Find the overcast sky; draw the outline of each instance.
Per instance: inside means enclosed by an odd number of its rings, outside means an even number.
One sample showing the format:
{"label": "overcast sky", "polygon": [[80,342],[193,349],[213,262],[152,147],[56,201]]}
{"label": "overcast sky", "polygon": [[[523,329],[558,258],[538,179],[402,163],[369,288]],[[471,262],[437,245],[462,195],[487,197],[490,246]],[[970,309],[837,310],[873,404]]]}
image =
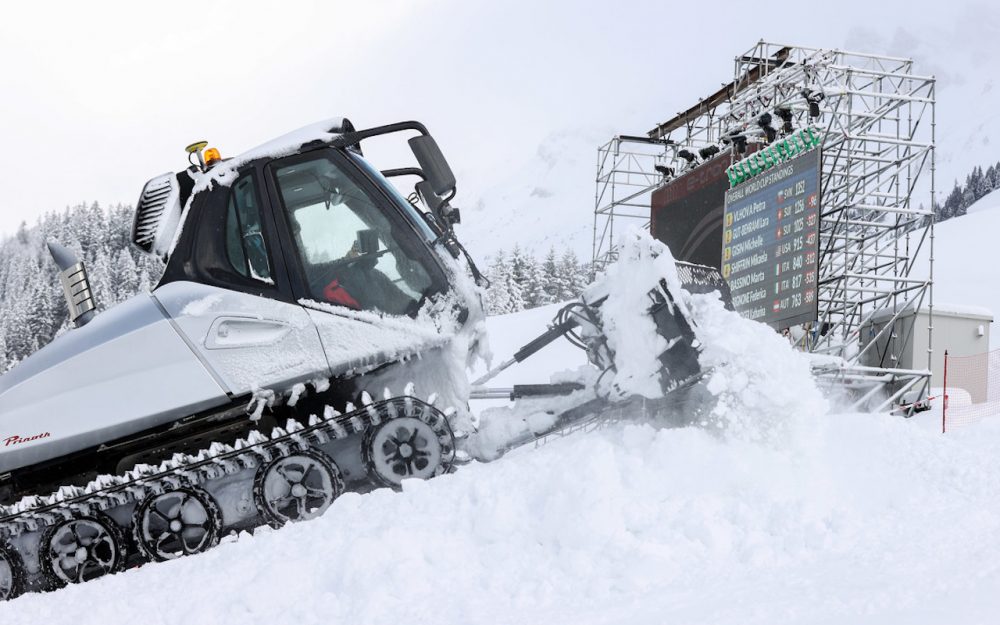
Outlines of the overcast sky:
{"label": "overcast sky", "polygon": [[[544,136],[559,129],[600,125],[626,133],[639,133],[710,92],[731,76],[731,59],[761,39],[815,46],[846,47],[924,56],[924,70],[940,74],[944,86],[978,80],[973,70],[988,70],[998,54],[997,10],[983,6],[935,2],[820,1],[775,3],[719,2],[624,1],[547,3],[539,0],[465,1],[190,2],[174,0],[168,3],[119,2],[23,3],[7,8],[0,29],[0,134],[5,148],[0,154],[0,233],[9,233],[24,219],[31,224],[40,213],[85,201],[133,203],[147,178],[186,166],[184,145],[204,137],[228,156],[316,120],[345,114],[361,127],[412,118],[427,122],[451,160],[466,189],[489,182],[533,153]],[[933,55],[948,49],[948,63]]]}

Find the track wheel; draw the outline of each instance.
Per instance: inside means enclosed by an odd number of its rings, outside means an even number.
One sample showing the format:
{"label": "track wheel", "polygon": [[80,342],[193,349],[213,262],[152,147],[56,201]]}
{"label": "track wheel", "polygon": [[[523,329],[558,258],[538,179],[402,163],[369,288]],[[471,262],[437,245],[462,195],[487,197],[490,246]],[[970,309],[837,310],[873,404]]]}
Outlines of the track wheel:
{"label": "track wheel", "polygon": [[363,455],[367,469],[380,483],[392,487],[398,487],[404,479],[411,478],[427,479],[449,471],[454,460],[455,443],[452,431],[444,415],[430,405],[414,403],[411,410],[402,412],[367,431],[363,443]]}
{"label": "track wheel", "polygon": [[24,569],[20,558],[12,548],[8,545],[4,544],[0,546],[0,601],[5,601],[13,598],[17,596],[23,591],[24,585]]}
{"label": "track wheel", "polygon": [[256,505],[271,526],[280,527],[286,523],[312,519],[322,515],[345,488],[339,469],[324,454],[314,451],[304,451],[275,459],[258,470],[254,483],[254,496]]}
{"label": "track wheel", "polygon": [[52,526],[43,534],[39,556],[43,570],[48,578],[58,586],[87,581],[121,570],[125,563],[124,537],[116,524],[103,514],[70,519]]}
{"label": "track wheel", "polygon": [[193,487],[182,488],[148,496],[136,509],[133,518],[133,536],[141,551],[151,560],[162,561],[203,552],[218,544],[222,529],[222,518],[214,499],[202,489]]}

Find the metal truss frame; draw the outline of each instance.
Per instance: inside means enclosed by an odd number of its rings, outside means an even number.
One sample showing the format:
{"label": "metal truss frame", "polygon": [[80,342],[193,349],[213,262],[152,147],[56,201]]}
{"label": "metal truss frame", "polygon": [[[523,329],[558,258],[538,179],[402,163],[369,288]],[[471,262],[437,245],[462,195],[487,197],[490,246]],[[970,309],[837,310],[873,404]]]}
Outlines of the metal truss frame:
{"label": "metal truss frame", "polygon": [[665,140],[637,136],[619,135],[598,148],[593,237],[593,260],[592,271],[596,273],[618,257],[614,244],[617,234],[614,228],[626,226],[648,228],[650,221],[650,202],[652,191],[663,184],[663,176],[655,167],[673,160],[677,147]]}
{"label": "metal truss frame", "polygon": [[[774,113],[778,108],[791,111],[793,128],[818,127],[823,130],[818,299],[818,321],[805,329],[797,346],[806,351],[840,356],[856,367],[862,360],[859,334],[874,312],[888,308],[900,313],[908,306],[925,307],[933,312],[935,77],[914,74],[912,59],[844,51],[760,42],[734,60],[734,79],[686,111],[650,130],[645,138],[618,136],[598,149],[594,220],[593,260],[597,269],[616,257],[614,247],[615,219],[648,220],[649,198],[653,190],[672,179],[662,171],[682,172],[692,166],[676,154],[682,147],[694,152],[703,147],[722,144],[737,132],[752,142],[764,143],[766,134],[757,120],[767,112],[780,132],[781,122]],[[913,271],[918,263],[925,263],[926,271]],[[892,332],[894,323],[888,323],[881,332]],[[899,354],[889,354],[892,368]],[[875,345],[875,336],[866,345]]]}

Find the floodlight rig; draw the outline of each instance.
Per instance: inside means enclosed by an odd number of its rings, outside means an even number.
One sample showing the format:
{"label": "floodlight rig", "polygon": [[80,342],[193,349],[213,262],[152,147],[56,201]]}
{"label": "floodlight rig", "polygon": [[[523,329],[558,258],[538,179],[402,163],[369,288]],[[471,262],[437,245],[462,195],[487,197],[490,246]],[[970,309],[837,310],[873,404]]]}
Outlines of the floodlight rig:
{"label": "floodlight rig", "polygon": [[825,95],[822,90],[814,88],[806,88],[801,91],[802,96],[806,101],[808,106],[809,116],[814,119],[820,117],[820,103],[825,99]]}
{"label": "floodlight rig", "polygon": [[722,137],[721,142],[727,146],[732,145],[735,154],[740,155],[746,154],[748,141],[747,136],[739,130],[733,130]]}
{"label": "floodlight rig", "polygon": [[696,155],[687,149],[682,149],[677,152],[677,156],[684,160],[686,164],[683,171],[694,169],[699,163]]}
{"label": "floodlight rig", "polygon": [[716,145],[711,145],[699,149],[698,153],[703,162],[704,161],[708,160],[721,152],[720,148]]}
{"label": "floodlight rig", "polygon": [[665,165],[659,164],[654,164],[654,169],[663,176],[664,181],[666,181],[673,178],[675,174],[674,168]]}
{"label": "floodlight rig", "polygon": [[772,117],[770,113],[764,112],[757,120],[758,126],[764,131],[766,139],[766,143],[772,143],[777,137],[778,131],[771,125],[772,121]]}
{"label": "floodlight rig", "polygon": [[775,114],[782,122],[781,132],[782,136],[786,136],[790,134],[794,131],[793,118],[793,114],[792,109],[786,106],[775,108]]}

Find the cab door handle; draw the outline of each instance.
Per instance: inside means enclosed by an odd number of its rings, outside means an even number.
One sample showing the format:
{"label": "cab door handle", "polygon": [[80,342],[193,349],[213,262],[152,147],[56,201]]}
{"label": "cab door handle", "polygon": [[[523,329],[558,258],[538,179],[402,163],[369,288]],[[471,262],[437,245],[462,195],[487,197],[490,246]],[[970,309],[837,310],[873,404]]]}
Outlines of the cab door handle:
{"label": "cab door handle", "polygon": [[206,349],[227,349],[253,347],[272,345],[281,341],[291,332],[292,328],[288,323],[279,320],[261,319],[253,317],[223,316],[215,319],[210,328],[205,343]]}

